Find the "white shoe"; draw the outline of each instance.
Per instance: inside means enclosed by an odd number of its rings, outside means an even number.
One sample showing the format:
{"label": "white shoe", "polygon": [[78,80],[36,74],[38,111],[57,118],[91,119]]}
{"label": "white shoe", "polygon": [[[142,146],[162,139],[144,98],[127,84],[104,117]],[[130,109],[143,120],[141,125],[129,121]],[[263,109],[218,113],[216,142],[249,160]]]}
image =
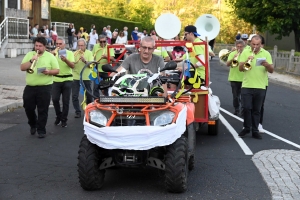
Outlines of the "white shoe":
{"label": "white shoe", "polygon": [[264,133],[264,130],[262,124],[259,124],[258,129],[260,133]]}

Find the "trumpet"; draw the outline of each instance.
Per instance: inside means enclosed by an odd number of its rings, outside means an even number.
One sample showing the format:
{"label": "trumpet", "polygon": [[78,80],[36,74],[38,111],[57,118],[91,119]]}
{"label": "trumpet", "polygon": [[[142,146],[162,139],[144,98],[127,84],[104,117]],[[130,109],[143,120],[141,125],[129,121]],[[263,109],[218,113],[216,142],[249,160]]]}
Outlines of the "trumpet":
{"label": "trumpet", "polygon": [[60,50],[60,47],[56,47],[54,51],[52,51],[52,53],[54,56],[58,55],[58,51]]}
{"label": "trumpet", "polygon": [[81,61],[81,56],[85,55],[84,54],[84,52],[80,49],[75,52],[74,53],[74,58],[78,56],[79,55],[78,59],[74,62],[75,64],[79,62],[80,59]]}
{"label": "trumpet", "polygon": [[237,55],[232,61],[231,67],[233,68],[238,66],[239,65],[238,58],[240,54],[240,53],[239,51]]}
{"label": "trumpet", "polygon": [[[31,65],[29,69],[25,70],[30,74],[33,74],[34,72],[34,70],[36,66],[38,59],[37,57],[37,60],[34,60]],[[36,57],[39,53],[39,50],[37,50]]]}
{"label": "trumpet", "polygon": [[[252,59],[247,59],[249,60],[245,63],[244,64],[244,70],[248,71],[252,69],[251,63],[252,61]],[[252,56],[254,56],[255,47],[252,52]]]}

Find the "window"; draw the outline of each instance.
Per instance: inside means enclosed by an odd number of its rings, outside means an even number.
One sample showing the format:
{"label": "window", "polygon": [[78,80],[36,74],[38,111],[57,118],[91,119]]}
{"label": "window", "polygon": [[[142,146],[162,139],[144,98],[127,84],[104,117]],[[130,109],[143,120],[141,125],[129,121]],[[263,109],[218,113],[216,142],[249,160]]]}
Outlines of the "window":
{"label": "window", "polygon": [[18,9],[18,0],[9,0],[8,3],[8,8]]}
{"label": "window", "polygon": [[41,18],[44,19],[49,19],[49,0],[42,0],[41,3]]}
{"label": "window", "polygon": [[26,16],[31,17],[33,16],[32,13],[32,0],[22,0],[22,10],[24,10],[28,12],[28,15]]}

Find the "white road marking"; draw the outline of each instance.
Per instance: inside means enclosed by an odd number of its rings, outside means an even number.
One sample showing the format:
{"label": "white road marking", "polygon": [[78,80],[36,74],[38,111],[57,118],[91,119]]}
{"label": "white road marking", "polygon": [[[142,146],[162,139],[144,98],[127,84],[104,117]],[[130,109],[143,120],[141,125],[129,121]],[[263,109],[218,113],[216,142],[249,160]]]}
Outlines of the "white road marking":
{"label": "white road marking", "polygon": [[[264,129],[264,133],[269,135],[284,142],[293,146],[300,149],[300,145],[297,144],[281,137],[275,134]],[[244,121],[243,119],[235,115],[234,115],[228,111],[222,108],[220,108],[221,111],[242,122]]]}
{"label": "white road marking", "polygon": [[247,155],[253,155],[252,151],[251,151],[242,138],[239,137],[237,132],[235,130],[224,117],[223,117],[220,113],[219,118],[223,124],[229,131],[233,136],[234,138],[240,146],[244,152],[246,156]]}

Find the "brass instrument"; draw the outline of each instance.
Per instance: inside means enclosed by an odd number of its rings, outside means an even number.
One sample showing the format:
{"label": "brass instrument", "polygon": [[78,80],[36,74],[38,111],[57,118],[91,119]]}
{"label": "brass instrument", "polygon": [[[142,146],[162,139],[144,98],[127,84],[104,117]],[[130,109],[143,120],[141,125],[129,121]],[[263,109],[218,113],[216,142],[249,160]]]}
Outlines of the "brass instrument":
{"label": "brass instrument", "polygon": [[226,49],[222,49],[219,53],[218,55],[220,59],[220,63],[221,65],[225,65],[226,67],[226,63],[228,59],[229,54],[233,51],[230,51]]}
{"label": "brass instrument", "polygon": [[101,56],[97,61],[96,58],[97,53],[101,50],[101,48],[97,50],[94,55],[94,60],[99,63],[102,58]]}
{"label": "brass instrument", "polygon": [[239,65],[238,58],[240,54],[240,52],[238,52],[238,55],[234,58],[233,58],[231,66],[233,68],[238,66]]}
{"label": "brass instrument", "polygon": [[[248,71],[252,69],[251,63],[252,61],[252,59],[248,59],[248,61],[244,63],[244,70]],[[252,56],[254,56],[255,47],[252,52]]]}
{"label": "brass instrument", "polygon": [[78,59],[74,62],[75,64],[79,62],[81,60],[81,56],[85,55],[84,54],[84,53],[85,52],[80,49],[74,52],[74,58],[75,58],[79,55]]}
{"label": "brass instrument", "polygon": [[[34,60],[31,65],[29,69],[25,70],[30,74],[33,74],[34,72],[34,70],[36,66],[38,59],[37,57],[37,60]],[[39,50],[37,50],[36,57],[39,53]]]}
{"label": "brass instrument", "polygon": [[58,55],[58,51],[60,50],[60,47],[56,47],[54,51],[52,51],[52,53],[54,56]]}

